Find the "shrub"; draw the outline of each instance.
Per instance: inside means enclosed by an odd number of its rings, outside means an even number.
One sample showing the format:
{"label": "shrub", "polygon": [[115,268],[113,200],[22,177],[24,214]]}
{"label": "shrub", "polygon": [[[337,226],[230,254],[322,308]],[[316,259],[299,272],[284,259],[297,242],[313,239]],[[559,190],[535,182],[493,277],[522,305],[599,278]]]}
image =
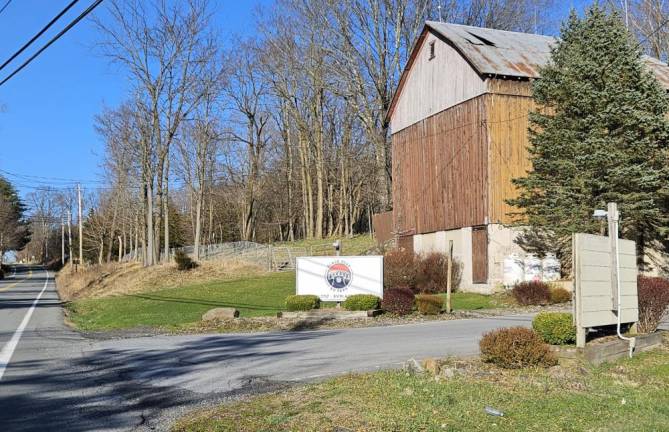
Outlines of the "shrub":
{"label": "shrub", "polygon": [[192,260],[189,255],[184,252],[178,249],[175,253],[174,258],[177,265],[177,269],[181,271],[185,271],[190,270],[197,267],[197,263]]}
{"label": "shrub", "polygon": [[539,334],[546,343],[557,345],[569,344],[575,342],[576,338],[576,328],[573,324],[573,319],[571,313],[549,312],[541,312],[533,319],[532,326],[535,331]]}
{"label": "shrub", "polygon": [[314,309],[318,309],[320,306],[320,298],[315,295],[290,295],[285,299],[286,307],[287,311],[308,311]]}
{"label": "shrub", "polygon": [[393,288],[406,287],[413,288],[415,287],[417,271],[417,257],[413,252],[402,249],[392,249],[384,255],[384,288]]}
{"label": "shrub", "polygon": [[560,287],[553,287],[550,291],[550,302],[554,304],[570,302],[572,298],[571,292],[564,288]]}
{"label": "shrub", "polygon": [[495,330],[484,334],[479,344],[483,361],[492,363],[503,368],[515,369],[530,366],[537,366],[548,367],[557,364],[557,358],[546,343],[542,341],[540,336],[533,330],[521,327],[514,327]]}
{"label": "shrub", "polygon": [[549,286],[545,282],[537,281],[527,281],[518,283],[512,290],[512,294],[516,301],[521,305],[545,305],[549,303],[551,299],[551,294]]}
{"label": "shrub", "polygon": [[0,280],[4,279],[5,275],[5,273],[3,269],[1,267],[0,270]]}
{"label": "shrub", "polygon": [[403,288],[391,288],[384,291],[384,295],[381,306],[383,310],[400,315],[405,315],[410,313],[413,311],[414,301],[414,295],[411,289],[405,287]]}
{"label": "shrub", "polygon": [[[417,265],[416,284],[415,291],[421,293],[440,293],[447,291],[447,264],[448,254],[433,252],[417,257]],[[456,291],[460,283],[461,275],[461,268],[460,264],[457,260],[453,260],[451,281],[452,285],[452,291]]]}
{"label": "shrub", "polygon": [[348,297],[343,303],[343,307],[348,310],[353,311],[362,311],[373,310],[378,308],[380,299],[377,296],[365,294],[357,294]]}
{"label": "shrub", "polygon": [[637,285],[638,295],[639,320],[637,326],[640,333],[649,333],[655,331],[660,323],[669,305],[669,280],[658,277],[649,277],[639,276]]}
{"label": "shrub", "polygon": [[421,314],[426,315],[438,315],[442,311],[444,300],[441,296],[436,295],[424,294],[420,294],[415,296],[416,307]]}

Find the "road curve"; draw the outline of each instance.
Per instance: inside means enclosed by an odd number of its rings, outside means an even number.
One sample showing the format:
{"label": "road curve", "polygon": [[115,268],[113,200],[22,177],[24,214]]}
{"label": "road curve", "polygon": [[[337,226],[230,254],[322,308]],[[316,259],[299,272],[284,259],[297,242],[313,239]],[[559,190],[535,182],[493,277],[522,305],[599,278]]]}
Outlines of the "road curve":
{"label": "road curve", "polygon": [[63,325],[63,315],[53,282],[45,280],[46,272],[39,268],[20,267],[15,279],[0,281],[0,343],[4,349],[42,289],[46,288],[25,328],[0,382],[0,431],[167,430],[173,419],[191,409],[245,394],[279,388],[294,382],[308,381],[347,372],[397,367],[408,358],[477,354],[477,341],[483,332],[496,328],[516,325],[529,326],[531,319],[529,315],[435,322],[399,326],[248,334],[164,336],[106,340],[87,339]]}

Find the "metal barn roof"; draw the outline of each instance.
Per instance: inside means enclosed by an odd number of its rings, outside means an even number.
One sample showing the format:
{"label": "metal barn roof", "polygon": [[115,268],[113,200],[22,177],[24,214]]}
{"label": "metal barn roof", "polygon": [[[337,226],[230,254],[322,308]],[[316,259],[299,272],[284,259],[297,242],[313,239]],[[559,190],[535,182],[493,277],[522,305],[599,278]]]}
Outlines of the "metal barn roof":
{"label": "metal barn roof", "polygon": [[479,74],[535,78],[539,77],[538,68],[546,64],[550,58],[550,47],[556,41],[554,37],[532,34],[522,33],[431,21],[427,21],[426,26],[449,41],[470,63]]}
{"label": "metal barn roof", "polygon": [[[550,48],[556,42],[556,38],[548,36],[499,30],[454,24],[431,21],[427,21],[426,26],[436,33],[449,41],[468,61],[477,72],[482,75],[490,75],[527,78],[540,78],[539,68],[547,64],[550,59]],[[659,60],[649,56],[643,56],[643,60],[656,77],[663,87],[669,89],[669,66]]]}

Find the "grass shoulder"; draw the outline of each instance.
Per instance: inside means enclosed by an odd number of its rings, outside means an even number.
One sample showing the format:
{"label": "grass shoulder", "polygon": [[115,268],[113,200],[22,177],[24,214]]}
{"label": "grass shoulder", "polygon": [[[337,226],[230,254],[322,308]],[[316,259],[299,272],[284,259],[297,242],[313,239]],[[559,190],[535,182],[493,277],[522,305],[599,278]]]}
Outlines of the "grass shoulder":
{"label": "grass shoulder", "polygon": [[[315,384],[296,387],[283,392],[255,397],[244,401],[225,404],[215,408],[190,414],[176,424],[174,431],[245,431],[268,430],[279,431],[378,430],[411,431],[420,430],[483,431],[492,430],[507,431],[530,430],[556,431],[569,430],[666,430],[669,418],[669,352],[666,346],[661,349],[597,368],[577,364],[541,369],[503,370],[476,360],[470,361],[452,378],[438,380],[428,375],[411,375],[401,371],[386,371],[367,374],[353,374]],[[504,412],[503,418],[487,415],[483,409],[488,405]]]}
{"label": "grass shoulder", "polygon": [[[281,273],[270,273],[204,282],[190,283],[170,288],[106,297],[101,297],[75,300],[67,303],[68,317],[71,323],[77,328],[84,331],[103,331],[141,327],[152,327],[175,331],[220,331],[218,332],[282,329],[282,325],[268,321],[269,317],[275,317],[277,312],[285,310],[285,298],[295,292],[295,272],[283,272]],[[466,311],[498,308],[507,306],[503,297],[469,293],[454,293],[452,298],[453,310]],[[201,317],[206,311],[218,307],[232,307],[239,310],[241,320],[216,327],[201,327],[200,322]],[[335,303],[323,303],[322,308],[335,307]],[[379,324],[388,324],[387,319]]]}

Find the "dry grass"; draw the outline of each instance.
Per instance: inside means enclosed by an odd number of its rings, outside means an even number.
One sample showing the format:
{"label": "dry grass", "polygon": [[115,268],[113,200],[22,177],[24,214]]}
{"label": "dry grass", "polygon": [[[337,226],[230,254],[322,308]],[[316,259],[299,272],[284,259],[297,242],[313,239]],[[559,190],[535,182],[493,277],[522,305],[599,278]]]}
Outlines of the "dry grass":
{"label": "dry grass", "polygon": [[56,275],[57,287],[62,300],[69,301],[90,298],[98,298],[131,294],[181,286],[186,284],[201,283],[216,280],[224,280],[242,276],[263,274],[265,271],[258,266],[244,261],[232,260],[203,262],[195,269],[188,271],[178,271],[175,264],[165,264],[147,268],[138,263],[113,263],[90,266],[75,273],[69,264]]}

